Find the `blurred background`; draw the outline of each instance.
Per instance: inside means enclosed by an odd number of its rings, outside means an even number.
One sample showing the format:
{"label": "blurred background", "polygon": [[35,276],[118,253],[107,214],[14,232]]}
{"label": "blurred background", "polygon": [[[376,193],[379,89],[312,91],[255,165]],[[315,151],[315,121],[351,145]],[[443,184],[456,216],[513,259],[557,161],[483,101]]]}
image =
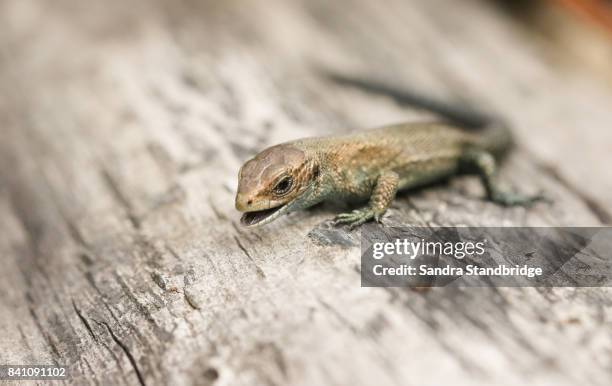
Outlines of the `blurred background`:
{"label": "blurred background", "polygon": [[612,6],[609,0],[588,0],[506,1],[502,0],[498,2],[505,7],[532,32],[544,41],[552,46],[552,50],[558,50],[557,56],[575,61],[578,66],[583,66],[584,70],[596,72],[609,79],[610,73],[611,53],[610,41],[612,34]]}

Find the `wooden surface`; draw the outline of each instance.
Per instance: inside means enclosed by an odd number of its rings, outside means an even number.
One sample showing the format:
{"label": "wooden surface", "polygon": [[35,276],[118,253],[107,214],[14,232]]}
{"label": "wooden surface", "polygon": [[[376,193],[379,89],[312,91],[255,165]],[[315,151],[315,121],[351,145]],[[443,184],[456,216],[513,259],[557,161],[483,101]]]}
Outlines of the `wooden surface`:
{"label": "wooden surface", "polygon": [[360,288],[358,233],[329,227],[326,223],[339,209],[326,206],[289,216],[266,227],[252,231],[241,228],[232,202],[240,163],[266,146],[298,137],[342,132],[404,120],[422,118],[426,115],[397,105],[387,98],[334,84],[321,77],[321,69],[385,80],[452,101],[463,101],[501,114],[513,125],[520,146],[503,168],[502,179],[523,192],[543,191],[556,202],[531,209],[504,209],[481,200],[482,190],[474,178],[461,178],[397,200],[384,221],[388,224],[443,225],[602,225],[612,219],[612,132],[610,128],[612,87],[578,70],[558,67],[547,46],[486,1],[374,1],[364,0],[156,1],[6,0],[0,2],[0,247],[0,363],[68,364],[74,384],[221,385],[460,385],[609,385],[612,378],[612,292],[602,288],[496,288],[434,289],[423,293],[404,289]]}

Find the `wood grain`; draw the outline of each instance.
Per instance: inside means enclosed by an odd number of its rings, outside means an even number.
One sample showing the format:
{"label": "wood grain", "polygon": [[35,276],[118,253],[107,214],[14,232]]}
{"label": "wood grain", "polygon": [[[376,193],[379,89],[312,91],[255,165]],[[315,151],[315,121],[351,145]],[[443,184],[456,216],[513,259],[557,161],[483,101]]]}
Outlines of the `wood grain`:
{"label": "wood grain", "polygon": [[397,105],[389,99],[335,84],[321,76],[322,69],[388,81],[453,101],[463,101],[501,114],[514,126],[520,146],[504,166],[501,178],[523,192],[545,191],[555,204],[507,210],[481,200],[482,190],[474,178],[461,178],[397,199],[385,220],[387,224],[438,225],[599,225],[610,222],[612,210],[610,87],[582,72],[558,68],[540,51],[541,47],[498,9],[482,1],[373,2],[365,0],[156,1],[7,0],[0,2],[0,255],[4,261],[0,276],[0,363],[55,363],[69,365],[73,384],[280,385],[427,385],[452,384],[607,385],[612,376],[611,290],[598,288],[495,288],[435,289],[426,292],[359,287],[359,231],[331,228],[326,221],[339,209],[326,206],[291,215],[262,229],[241,229],[233,203],[238,168],[244,160],[266,146],[298,137],[344,132],[403,120],[423,118],[427,114]]}

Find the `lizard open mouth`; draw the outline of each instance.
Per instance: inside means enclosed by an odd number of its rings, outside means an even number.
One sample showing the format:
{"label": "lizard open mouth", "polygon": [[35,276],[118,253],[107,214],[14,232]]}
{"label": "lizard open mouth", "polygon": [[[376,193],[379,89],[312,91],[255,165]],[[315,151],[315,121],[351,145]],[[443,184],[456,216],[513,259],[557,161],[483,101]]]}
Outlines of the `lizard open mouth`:
{"label": "lizard open mouth", "polygon": [[282,205],[277,207],[272,208],[258,211],[247,212],[242,215],[241,220],[241,224],[247,226],[261,225],[268,222],[277,217],[280,213],[281,209],[285,208],[287,205]]}

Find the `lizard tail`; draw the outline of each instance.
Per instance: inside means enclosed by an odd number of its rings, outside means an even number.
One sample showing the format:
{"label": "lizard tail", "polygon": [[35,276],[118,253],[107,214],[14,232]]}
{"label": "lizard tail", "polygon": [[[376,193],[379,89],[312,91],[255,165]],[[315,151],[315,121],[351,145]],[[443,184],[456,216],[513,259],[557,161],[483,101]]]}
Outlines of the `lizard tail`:
{"label": "lizard tail", "polygon": [[432,112],[440,116],[452,124],[470,131],[482,131],[482,137],[479,141],[480,146],[493,154],[496,158],[501,157],[510,149],[513,143],[511,132],[506,124],[501,120],[463,106],[449,104],[406,89],[400,89],[395,86],[368,79],[355,78],[325,71],[324,75],[330,80],[338,84],[357,88],[368,92],[391,97],[397,104],[420,108]]}

